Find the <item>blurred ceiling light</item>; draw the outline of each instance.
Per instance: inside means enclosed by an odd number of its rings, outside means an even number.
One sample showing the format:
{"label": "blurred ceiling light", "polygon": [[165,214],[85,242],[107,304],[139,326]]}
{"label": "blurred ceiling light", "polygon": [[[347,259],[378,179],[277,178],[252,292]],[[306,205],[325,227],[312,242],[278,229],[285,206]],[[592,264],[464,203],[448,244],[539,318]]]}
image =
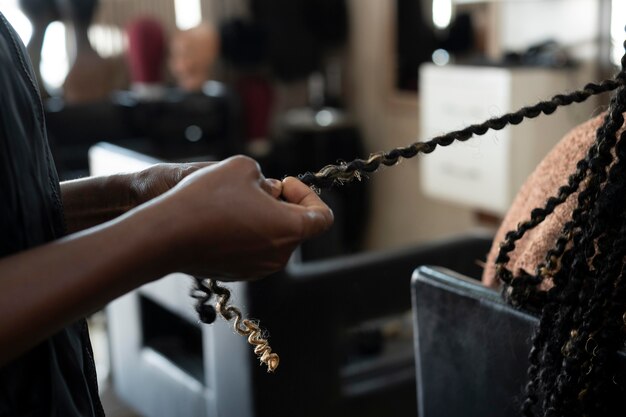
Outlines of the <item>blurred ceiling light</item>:
{"label": "blurred ceiling light", "polygon": [[115,26],[98,24],[90,26],[88,35],[90,42],[99,55],[105,58],[113,57],[123,54],[127,47],[127,39],[125,33],[119,28]]}
{"label": "blurred ceiling light", "polygon": [[28,19],[19,8],[16,0],[0,0],[0,9],[22,40],[24,44],[28,44],[32,35],[33,27]]}
{"label": "blurred ceiling light", "polygon": [[611,17],[611,35],[613,48],[612,49],[612,60],[614,64],[619,65],[621,58],[624,53],[624,48],[623,46],[626,22],[626,2],[623,0],[612,0]]}
{"label": "blurred ceiling light", "polygon": [[444,29],[448,27],[451,21],[452,15],[452,0],[433,0],[432,7],[432,16],[434,25],[439,29]]}
{"label": "blurred ceiling light", "polygon": [[66,29],[64,24],[58,21],[50,24],[47,29],[42,49],[41,64],[40,68],[43,81],[48,90],[52,91],[60,89],[69,71],[69,59],[66,47]]}
{"label": "blurred ceiling light", "polygon": [[323,127],[327,127],[331,125],[333,122],[334,118],[333,113],[332,113],[328,110],[321,110],[315,115],[315,119],[318,124],[319,125]]}
{"label": "blurred ceiling light", "polygon": [[175,0],[176,26],[181,30],[186,30],[194,27],[200,24],[202,20],[201,5],[201,0]]}
{"label": "blurred ceiling light", "polygon": [[433,52],[432,56],[432,60],[435,65],[440,66],[444,66],[448,64],[450,60],[450,56],[448,52],[446,50],[442,49],[438,49]]}

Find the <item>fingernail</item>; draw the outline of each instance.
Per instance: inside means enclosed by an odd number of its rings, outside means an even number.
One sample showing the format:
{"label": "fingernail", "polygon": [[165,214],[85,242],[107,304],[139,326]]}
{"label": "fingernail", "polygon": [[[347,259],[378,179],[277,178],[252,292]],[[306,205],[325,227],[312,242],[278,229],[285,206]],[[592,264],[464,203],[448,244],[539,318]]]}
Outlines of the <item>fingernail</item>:
{"label": "fingernail", "polygon": [[266,179],[267,183],[273,188],[277,189],[281,189],[282,187],[282,183],[279,181],[275,179]]}
{"label": "fingernail", "polygon": [[332,223],[334,220],[334,214],[332,210],[328,209],[327,214],[323,213],[318,210],[310,210],[306,213],[311,220],[315,220],[319,219],[323,221],[325,223]]}

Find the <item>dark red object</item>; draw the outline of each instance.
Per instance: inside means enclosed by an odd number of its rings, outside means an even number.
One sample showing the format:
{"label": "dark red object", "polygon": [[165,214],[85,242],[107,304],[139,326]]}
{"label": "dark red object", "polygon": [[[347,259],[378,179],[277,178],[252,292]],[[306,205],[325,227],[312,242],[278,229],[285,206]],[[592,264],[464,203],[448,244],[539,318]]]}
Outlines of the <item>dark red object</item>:
{"label": "dark red object", "polygon": [[237,90],[241,98],[246,124],[246,139],[253,140],[267,137],[269,128],[269,124],[274,100],[273,88],[267,79],[257,76],[243,76],[237,83]]}
{"label": "dark red object", "polygon": [[128,43],[128,60],[130,69],[132,83],[158,84],[162,82],[165,56],[165,34],[162,24],[157,20],[147,17],[134,19],[127,27]]}

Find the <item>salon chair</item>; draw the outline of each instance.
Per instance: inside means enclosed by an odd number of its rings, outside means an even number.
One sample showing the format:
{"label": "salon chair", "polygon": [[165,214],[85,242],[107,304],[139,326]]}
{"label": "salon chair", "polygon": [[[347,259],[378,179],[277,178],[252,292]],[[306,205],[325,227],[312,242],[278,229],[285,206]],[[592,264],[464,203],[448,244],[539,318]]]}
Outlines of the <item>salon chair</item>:
{"label": "salon chair", "polygon": [[[452,272],[448,269],[437,267],[421,267],[413,274],[412,287],[419,416],[424,417],[459,416],[470,417],[501,417],[518,415],[523,398],[532,333],[538,324],[538,318],[530,313],[514,309],[503,301],[499,293],[463,275],[463,271]],[[626,381],[626,351],[619,354],[618,379]]]}
{"label": "salon chair", "polygon": [[484,258],[491,242],[489,237],[469,236],[400,250],[352,255],[334,259],[306,262],[290,261],[285,271],[258,282],[229,284],[235,304],[243,308],[246,316],[260,319],[260,325],[270,332],[270,347],[282,357],[276,374],[269,374],[261,367],[246,340],[232,332],[231,324],[219,319],[212,326],[200,325],[188,295],[192,280],[179,273],[143,287],[113,302],[107,309],[114,388],[121,398],[146,417],[192,416],[249,417],[256,416],[293,417],[376,416],[413,417],[417,415],[414,356],[409,285],[412,270],[420,264],[439,264],[478,278],[480,269],[476,261]]}

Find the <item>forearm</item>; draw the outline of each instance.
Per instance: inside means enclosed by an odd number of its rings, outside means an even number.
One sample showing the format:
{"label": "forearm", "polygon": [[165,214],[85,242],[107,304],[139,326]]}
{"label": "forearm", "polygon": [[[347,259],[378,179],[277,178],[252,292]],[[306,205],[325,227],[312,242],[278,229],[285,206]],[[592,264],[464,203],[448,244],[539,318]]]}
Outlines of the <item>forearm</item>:
{"label": "forearm", "polygon": [[186,164],[157,164],[138,172],[101,177],[92,177],[74,181],[64,182],[61,185],[62,196],[67,227],[70,233],[86,229],[112,219],[139,205],[144,203],[168,191],[188,175],[213,163],[207,162]]}
{"label": "forearm", "polygon": [[175,258],[165,255],[168,248],[168,224],[148,209],[139,214],[132,213],[101,226],[10,257],[0,259],[0,366],[30,348],[68,324],[103,306],[109,301],[142,284],[167,274],[175,269],[167,260]]}
{"label": "forearm", "polygon": [[106,177],[93,177],[60,183],[65,216],[68,234],[87,229],[113,219],[125,213],[136,205],[132,191],[129,175],[120,174]]}
{"label": "forearm", "polygon": [[[233,157],[218,164],[200,169],[191,165],[182,170],[175,169],[169,177],[173,184],[150,180],[161,176],[146,175],[146,181],[140,179],[132,188],[151,190],[137,194],[149,197],[150,201],[105,224],[45,245],[0,260],[0,366],[78,318],[101,307],[110,300],[142,284],[174,271],[181,271],[197,275],[235,279],[245,279],[270,274],[282,268],[297,245],[303,240],[317,235],[332,225],[332,213],[310,188],[293,178],[287,178],[283,182],[269,181],[263,177],[256,162],[245,157]],[[106,191],[107,185],[95,182]],[[185,182],[179,180],[187,174]]]}

